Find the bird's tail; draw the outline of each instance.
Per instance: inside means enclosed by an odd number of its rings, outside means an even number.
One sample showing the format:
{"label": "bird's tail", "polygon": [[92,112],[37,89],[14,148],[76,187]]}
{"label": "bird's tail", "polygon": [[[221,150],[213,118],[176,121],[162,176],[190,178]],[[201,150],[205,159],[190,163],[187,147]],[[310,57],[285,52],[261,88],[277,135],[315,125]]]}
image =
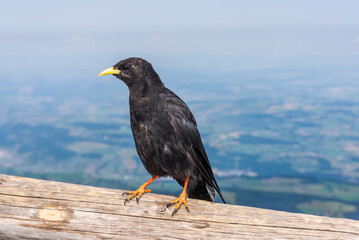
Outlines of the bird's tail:
{"label": "bird's tail", "polygon": [[191,189],[188,190],[188,194],[189,198],[192,198],[204,200],[208,201],[215,202],[215,193],[214,189],[203,181],[202,181],[198,183],[195,188]]}
{"label": "bird's tail", "polygon": [[[207,190],[206,192],[208,196],[206,200],[210,197],[212,199],[207,201],[213,201],[214,203],[214,191],[215,189],[222,200],[224,204],[226,202],[223,197],[215,178],[207,156],[205,150],[192,145],[191,147],[192,147],[194,154],[195,154],[193,159],[194,159],[197,166],[202,175],[203,181],[204,179],[203,183],[199,184],[202,190],[202,193],[205,193],[205,190]],[[195,192],[194,195],[196,195]],[[200,198],[203,199],[205,198]]]}

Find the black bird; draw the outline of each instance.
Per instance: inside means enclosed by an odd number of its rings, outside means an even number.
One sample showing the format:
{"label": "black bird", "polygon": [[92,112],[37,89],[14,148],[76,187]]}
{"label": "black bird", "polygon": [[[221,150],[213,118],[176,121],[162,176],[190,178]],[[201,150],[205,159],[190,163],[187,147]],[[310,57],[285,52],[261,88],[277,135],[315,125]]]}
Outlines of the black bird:
{"label": "black bird", "polygon": [[187,194],[191,198],[201,199],[215,202],[215,189],[225,204],[224,200],[215,178],[198,130],[195,118],[185,103],[174,93],[165,87],[159,76],[154,70],[150,63],[140,58],[129,58],[119,62],[112,67],[101,72],[98,76],[112,74],[124,82],[129,87],[130,121],[137,152],[145,168],[153,177],[135,191],[126,192],[125,194],[130,195],[123,204],[125,204],[135,197],[138,204],[140,197],[145,193],[152,191],[145,188],[156,179],[163,176],[170,176],[178,182],[183,187],[183,191],[177,200],[171,202],[168,206],[169,207],[177,203],[172,216],[178,211],[183,203],[188,212],[189,210],[186,202]]}

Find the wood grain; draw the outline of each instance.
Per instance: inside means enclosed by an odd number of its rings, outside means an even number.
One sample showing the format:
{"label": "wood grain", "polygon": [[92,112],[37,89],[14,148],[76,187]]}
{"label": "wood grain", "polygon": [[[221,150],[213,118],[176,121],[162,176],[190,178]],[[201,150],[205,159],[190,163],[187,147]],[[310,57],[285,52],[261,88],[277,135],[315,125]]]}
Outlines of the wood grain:
{"label": "wood grain", "polygon": [[337,218],[333,218],[291,213],[234,205],[227,205],[191,199],[188,200],[190,214],[183,207],[173,218],[171,214],[173,209],[167,209],[165,205],[177,197],[153,194],[145,194],[137,205],[135,199],[125,206],[123,205],[124,197],[122,197],[123,190],[108,189],[5,175],[0,175],[0,239],[336,239],[359,239],[359,221]]}

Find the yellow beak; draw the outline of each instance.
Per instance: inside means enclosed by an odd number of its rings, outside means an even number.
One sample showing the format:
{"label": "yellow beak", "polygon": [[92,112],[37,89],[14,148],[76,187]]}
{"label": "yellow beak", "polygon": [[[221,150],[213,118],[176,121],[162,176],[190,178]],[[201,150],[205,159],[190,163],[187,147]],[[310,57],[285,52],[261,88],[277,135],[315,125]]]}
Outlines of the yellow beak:
{"label": "yellow beak", "polygon": [[112,74],[119,74],[120,72],[121,71],[116,69],[113,67],[109,67],[111,68],[106,69],[99,74],[98,76],[100,76]]}

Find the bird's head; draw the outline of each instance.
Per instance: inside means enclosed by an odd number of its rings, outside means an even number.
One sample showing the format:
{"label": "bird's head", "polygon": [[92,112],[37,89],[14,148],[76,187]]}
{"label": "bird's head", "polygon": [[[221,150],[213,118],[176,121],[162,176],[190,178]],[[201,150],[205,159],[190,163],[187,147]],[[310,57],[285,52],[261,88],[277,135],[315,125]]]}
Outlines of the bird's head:
{"label": "bird's head", "polygon": [[143,59],[139,58],[132,57],[121,61],[116,64],[112,67],[106,69],[99,74],[99,76],[107,75],[111,74],[115,76],[125,82],[127,86],[131,87],[135,85],[144,83],[149,81],[155,83],[158,79],[160,83],[161,81],[157,74],[152,67],[150,63]]}

